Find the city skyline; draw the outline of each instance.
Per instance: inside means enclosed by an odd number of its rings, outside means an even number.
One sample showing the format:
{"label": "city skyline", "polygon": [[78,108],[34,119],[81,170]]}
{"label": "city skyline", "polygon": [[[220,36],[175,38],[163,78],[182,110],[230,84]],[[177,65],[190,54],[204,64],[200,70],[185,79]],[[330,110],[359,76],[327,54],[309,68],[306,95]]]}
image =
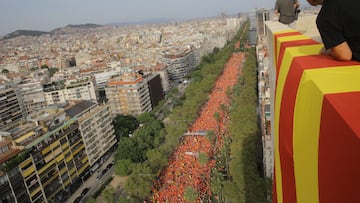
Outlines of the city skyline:
{"label": "city skyline", "polygon": [[206,0],[189,1],[191,0],[175,1],[162,0],[150,1],[138,0],[128,1],[104,0],[106,1],[84,0],[64,0],[60,1],[52,0],[2,0],[0,3],[0,36],[8,34],[16,30],[24,29],[29,30],[50,31],[59,27],[63,27],[69,24],[82,24],[87,23],[104,24],[130,22],[137,22],[152,19],[159,19],[163,18],[181,20],[219,16],[222,12],[230,15],[242,12],[247,12],[256,8],[272,8],[275,1],[269,0],[255,0],[250,2],[243,0],[228,0],[224,1]]}

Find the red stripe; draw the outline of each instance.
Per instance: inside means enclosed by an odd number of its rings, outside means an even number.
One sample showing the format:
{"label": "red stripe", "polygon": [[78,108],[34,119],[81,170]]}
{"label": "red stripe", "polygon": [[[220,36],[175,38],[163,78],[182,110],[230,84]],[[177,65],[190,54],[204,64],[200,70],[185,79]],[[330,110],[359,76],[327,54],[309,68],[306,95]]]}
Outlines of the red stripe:
{"label": "red stripe", "polygon": [[319,68],[323,68],[333,66],[339,66],[343,65],[356,64],[356,62],[344,62],[336,61],[327,56],[315,55],[317,56],[307,56],[295,57],[293,61],[289,70],[288,75],[285,82],[284,87],[281,103],[280,113],[279,117],[279,147],[281,166],[282,175],[283,195],[283,200],[285,203],[290,202],[296,202],[296,193],[294,169],[293,152],[293,124],[294,112],[296,97],[300,81],[304,70],[308,69]]}
{"label": "red stripe", "polygon": [[279,37],[283,37],[296,35],[300,35],[302,34],[296,31],[294,32],[288,32],[279,34],[275,34],[274,36],[274,40],[275,54],[275,59],[277,59],[276,62],[277,60],[278,62],[277,56],[278,51],[277,49],[277,45],[278,39]]}
{"label": "red stripe", "polygon": [[354,92],[350,93],[346,93],[326,95],[324,99],[322,111],[321,124],[319,143],[319,166],[318,170],[319,176],[319,198],[320,202],[334,203],[345,202],[360,202],[360,196],[359,192],[360,184],[360,124],[360,92]]}
{"label": "red stripe", "polygon": [[306,40],[301,40],[293,41],[283,42],[280,46],[279,60],[277,61],[276,70],[276,78],[278,78],[278,73],[279,75],[280,68],[283,58],[285,51],[286,48],[291,47],[295,47],[299,46],[310,45],[319,44],[318,42],[312,39],[304,39]]}

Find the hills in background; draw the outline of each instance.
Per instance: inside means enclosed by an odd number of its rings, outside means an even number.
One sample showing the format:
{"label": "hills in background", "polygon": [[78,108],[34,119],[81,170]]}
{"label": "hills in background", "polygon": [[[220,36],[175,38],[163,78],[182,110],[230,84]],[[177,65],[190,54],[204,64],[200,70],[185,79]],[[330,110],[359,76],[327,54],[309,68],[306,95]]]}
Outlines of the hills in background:
{"label": "hills in background", "polygon": [[[17,30],[2,37],[2,39],[9,39],[14,38],[20,36],[34,36],[32,37],[48,34],[53,34],[66,33],[66,30],[73,29],[87,29],[96,28],[104,26],[123,26],[141,24],[165,23],[168,22],[176,21],[175,19],[165,18],[157,18],[155,19],[149,19],[141,21],[133,22],[116,23],[112,23],[104,25],[94,24],[91,23],[74,25],[72,24],[67,25],[64,27],[57,28],[49,32],[34,30]],[[1,35],[0,38],[1,40]]]}
{"label": "hills in background", "polygon": [[3,35],[3,39],[9,39],[14,38],[20,36],[38,36],[46,34],[50,34],[50,32],[39,31],[31,30],[17,30],[15,31],[4,36]]}
{"label": "hills in background", "polygon": [[34,36],[32,37],[48,34],[63,33],[65,30],[70,29],[85,29],[102,27],[102,25],[87,23],[88,24],[84,24],[74,25],[70,24],[64,27],[57,28],[49,32],[40,31],[34,30],[17,30],[2,37],[2,39],[9,39],[14,38],[20,36]]}
{"label": "hills in background", "polygon": [[87,29],[96,28],[104,26],[124,26],[135,25],[156,24],[162,23],[177,22],[186,20],[190,20],[189,19],[185,19],[163,18],[154,18],[152,19],[148,19],[140,21],[127,22],[115,23],[111,23],[102,25],[90,23],[74,25],[72,24],[67,25],[64,27],[57,28],[49,32],[40,31],[34,30],[17,30],[2,37],[0,35],[0,40],[3,39],[9,39],[14,38],[20,36],[39,36],[47,34],[57,34],[66,33],[70,30],[77,29]]}

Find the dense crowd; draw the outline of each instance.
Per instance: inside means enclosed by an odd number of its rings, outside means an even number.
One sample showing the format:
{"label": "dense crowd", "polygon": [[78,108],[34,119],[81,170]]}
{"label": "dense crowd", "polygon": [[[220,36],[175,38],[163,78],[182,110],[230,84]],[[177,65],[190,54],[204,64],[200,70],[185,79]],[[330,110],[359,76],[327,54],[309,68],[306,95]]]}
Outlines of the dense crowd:
{"label": "dense crowd", "polygon": [[[186,189],[191,188],[196,192],[197,198],[196,202],[208,202],[211,196],[210,179],[211,169],[215,167],[214,152],[222,147],[223,138],[225,131],[225,124],[227,120],[226,112],[220,106],[229,106],[229,99],[226,93],[227,89],[232,87],[236,84],[240,71],[240,67],[243,57],[243,53],[234,53],[227,63],[222,75],[217,80],[207,102],[202,109],[198,118],[189,129],[188,133],[183,136],[179,145],[175,150],[169,160],[169,164],[161,173],[158,180],[154,183],[152,202],[185,202],[184,195]],[[208,136],[204,136],[204,132],[210,131],[214,131],[216,141],[212,142]],[[206,161],[200,160],[202,156],[206,156]]]}

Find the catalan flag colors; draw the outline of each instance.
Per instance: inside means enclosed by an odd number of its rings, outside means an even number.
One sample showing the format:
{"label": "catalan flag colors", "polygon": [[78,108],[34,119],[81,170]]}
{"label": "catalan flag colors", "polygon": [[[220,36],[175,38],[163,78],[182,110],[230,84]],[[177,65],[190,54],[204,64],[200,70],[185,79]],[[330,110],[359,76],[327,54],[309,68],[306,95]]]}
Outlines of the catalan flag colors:
{"label": "catalan flag colors", "polygon": [[289,30],[274,34],[274,47],[276,70],[276,80],[274,124],[275,169],[273,203],[337,203],[344,202],[348,203],[360,202],[360,63],[352,61],[348,62],[337,61],[328,56],[318,55],[323,45],[297,32]]}

